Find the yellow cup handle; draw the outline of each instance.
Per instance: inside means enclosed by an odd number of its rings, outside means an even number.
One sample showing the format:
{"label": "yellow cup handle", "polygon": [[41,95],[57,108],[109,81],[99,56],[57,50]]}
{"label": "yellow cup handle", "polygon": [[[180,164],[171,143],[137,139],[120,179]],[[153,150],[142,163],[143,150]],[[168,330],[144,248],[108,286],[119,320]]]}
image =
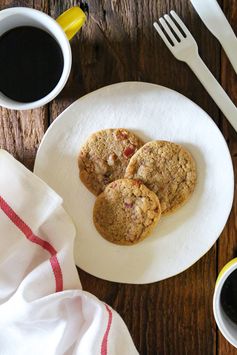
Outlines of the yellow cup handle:
{"label": "yellow cup handle", "polygon": [[57,23],[61,26],[66,35],[69,41],[77,32],[78,32],[84,23],[86,19],[86,16],[84,12],[78,7],[72,7],[63,13],[56,19]]}

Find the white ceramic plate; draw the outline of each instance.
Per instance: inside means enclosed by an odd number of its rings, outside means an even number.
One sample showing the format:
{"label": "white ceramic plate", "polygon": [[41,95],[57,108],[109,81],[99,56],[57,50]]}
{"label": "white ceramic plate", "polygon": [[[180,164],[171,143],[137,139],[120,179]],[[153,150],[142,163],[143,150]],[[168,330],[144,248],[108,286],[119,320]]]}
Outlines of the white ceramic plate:
{"label": "white ceramic plate", "polygon": [[[181,94],[161,86],[146,83],[128,82],[105,87],[79,99],[63,112],[50,127],[46,133],[38,150],[34,171],[56,191],[64,200],[64,207],[72,218],[77,228],[77,235],[75,243],[75,259],[78,266],[92,275],[111,281],[140,284],[154,282],[173,276],[187,269],[208,251],[218,238],[226,222],[232,206],[234,181],[232,163],[225,140],[216,125],[202,109]],[[171,216],[163,217],[153,233],[141,243],[133,246],[119,246],[108,242],[100,236],[93,225],[92,214],[95,198],[82,184],[78,176],[77,157],[81,146],[90,134],[98,130],[113,127],[124,127],[132,130],[146,141],[159,139],[172,141],[184,145],[193,155],[197,164],[198,180],[195,191],[188,203]]]}

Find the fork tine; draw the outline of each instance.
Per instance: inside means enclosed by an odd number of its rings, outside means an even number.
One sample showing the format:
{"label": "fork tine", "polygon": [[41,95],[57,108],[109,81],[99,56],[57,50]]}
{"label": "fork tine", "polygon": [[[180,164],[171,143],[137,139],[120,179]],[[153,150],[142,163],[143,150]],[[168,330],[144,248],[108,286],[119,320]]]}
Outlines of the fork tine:
{"label": "fork tine", "polygon": [[193,37],[192,35],[181,19],[179,17],[174,10],[171,10],[170,13],[175,20],[178,24],[185,34],[185,35],[189,35],[189,36]]}
{"label": "fork tine", "polygon": [[177,40],[171,31],[168,25],[165,20],[161,17],[160,19],[159,17],[159,21],[166,33],[173,43],[173,44],[177,43]]}
{"label": "fork tine", "polygon": [[158,23],[156,22],[153,23],[153,24],[156,30],[162,39],[165,43],[167,47],[171,50],[172,48],[172,46],[168,40],[166,36],[161,29]]}
{"label": "fork tine", "polygon": [[167,22],[174,31],[179,39],[181,40],[181,39],[185,37],[183,35],[173,20],[169,15],[165,14],[164,17]]}

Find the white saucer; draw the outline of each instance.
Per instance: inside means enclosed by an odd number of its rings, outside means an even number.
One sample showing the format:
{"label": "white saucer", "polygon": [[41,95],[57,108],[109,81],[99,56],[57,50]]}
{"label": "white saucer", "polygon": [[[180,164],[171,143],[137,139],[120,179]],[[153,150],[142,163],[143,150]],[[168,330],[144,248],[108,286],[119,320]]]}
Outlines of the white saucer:
{"label": "white saucer", "polygon": [[[232,206],[234,182],[232,162],[225,140],[216,125],[202,109],[181,94],[161,86],[137,82],[128,82],[113,85],[103,88],[81,98],[74,103],[60,115],[47,131],[38,150],[34,172],[50,185],[64,200],[64,207],[72,218],[77,228],[77,235],[75,245],[75,259],[78,266],[92,275],[111,281],[140,284],[154,282],[173,276],[187,269],[207,252],[218,238],[226,222]],[[77,157],[81,146],[90,134],[101,128],[124,127],[132,130],[146,141],[159,139],[172,141],[184,145],[193,155],[197,163],[198,181],[195,191],[188,203],[171,216],[163,217],[153,233],[141,243],[133,246],[119,246],[108,242],[100,236],[93,225],[92,212],[95,198],[84,186],[79,179],[77,163]]]}

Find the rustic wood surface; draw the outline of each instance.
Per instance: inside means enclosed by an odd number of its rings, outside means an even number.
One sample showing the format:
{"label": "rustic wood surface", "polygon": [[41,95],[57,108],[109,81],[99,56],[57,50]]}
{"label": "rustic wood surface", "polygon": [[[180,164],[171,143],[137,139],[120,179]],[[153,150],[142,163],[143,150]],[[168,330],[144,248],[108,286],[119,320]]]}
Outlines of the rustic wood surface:
{"label": "rustic wood surface", "polygon": [[[117,82],[129,80],[145,81],[160,84],[181,92],[206,110],[220,127],[229,145],[235,169],[237,175],[237,135],[230,126],[196,78],[185,64],[177,61],[167,49],[152,27],[152,22],[173,8],[182,18],[197,40],[201,56],[216,77],[220,81],[237,105],[236,75],[215,38],[208,32],[188,0],[100,0],[72,1],[34,0],[28,1],[0,0],[0,9],[13,6],[27,6],[42,10],[55,18],[63,11],[74,5],[81,5],[87,14],[88,19],[81,32],[72,40],[73,64],[71,75],[66,86],[60,95],[48,106],[35,110],[20,112],[0,108],[0,147],[5,148],[32,170],[37,148],[49,124],[71,103],[79,97],[100,87]],[[196,355],[237,354],[237,350],[229,344],[218,331],[213,317],[212,306],[212,299],[217,273],[225,263],[236,255],[237,199],[235,198],[231,215],[219,240],[206,255],[188,270],[177,276],[158,283],[137,286],[120,284],[100,280],[80,270],[79,272],[84,289],[93,293],[116,309],[126,322],[138,350],[142,354],[182,355],[189,354]],[[219,2],[237,34],[237,0]]]}

